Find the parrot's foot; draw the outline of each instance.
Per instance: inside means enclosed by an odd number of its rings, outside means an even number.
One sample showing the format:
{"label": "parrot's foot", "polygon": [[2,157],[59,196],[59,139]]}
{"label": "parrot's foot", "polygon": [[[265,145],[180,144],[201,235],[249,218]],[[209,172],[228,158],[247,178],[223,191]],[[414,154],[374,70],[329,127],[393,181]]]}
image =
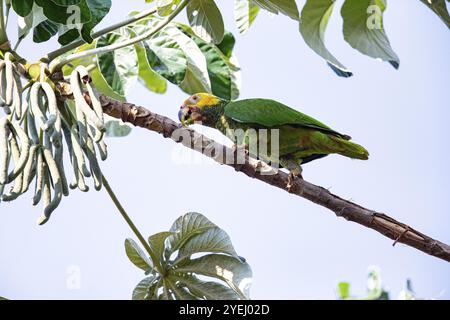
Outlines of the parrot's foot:
{"label": "parrot's foot", "polygon": [[245,163],[245,159],[248,155],[249,157],[249,152],[245,145],[241,145],[235,144],[232,147],[233,155],[236,162],[236,164],[243,164]]}
{"label": "parrot's foot", "polygon": [[290,171],[288,178],[288,182],[286,187],[289,193],[291,191],[295,178],[298,177],[301,179],[303,179],[302,174],[302,170],[300,166]]}

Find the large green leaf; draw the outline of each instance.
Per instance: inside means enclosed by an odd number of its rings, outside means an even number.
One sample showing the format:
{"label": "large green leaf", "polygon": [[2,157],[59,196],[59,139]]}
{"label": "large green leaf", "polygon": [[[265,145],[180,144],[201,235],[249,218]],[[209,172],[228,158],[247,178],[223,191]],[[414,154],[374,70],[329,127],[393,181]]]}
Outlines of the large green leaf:
{"label": "large green leaf", "polygon": [[295,20],[299,20],[299,13],[295,0],[253,0],[257,5],[266,10],[272,13],[277,14],[280,12],[286,15]]}
{"label": "large green leaf", "polygon": [[211,89],[213,94],[224,99],[231,100],[238,99],[240,88],[239,78],[240,80],[240,71],[239,67],[232,63],[216,45],[204,41],[198,37],[194,36],[191,36],[206,58],[208,72],[211,83]]}
{"label": "large green leaf", "polygon": [[165,93],[167,89],[167,81],[163,77],[153,70],[149,63],[147,56],[147,52],[145,48],[140,45],[136,45],[136,50],[138,58],[139,68],[139,81],[147,88],[152,91],[156,93]]}
{"label": "large green leaf", "polygon": [[224,34],[224,24],[221,12],[213,0],[193,0],[188,3],[187,10],[188,20],[194,31],[200,38],[207,42],[213,41],[215,43],[219,43],[222,41]]}
{"label": "large green leaf", "polygon": [[174,25],[169,25],[151,38],[145,41],[147,48],[147,55],[150,64],[153,69],[171,82],[178,85],[181,89],[190,94],[200,92],[211,92],[211,85],[206,64],[206,60],[201,51],[193,40],[185,34]]}
{"label": "large green leaf", "polygon": [[133,291],[132,298],[132,300],[151,300],[155,298],[156,297],[155,290],[157,286],[158,282],[158,280],[155,276],[151,275],[151,276],[145,278],[139,282],[136,286]]}
{"label": "large green leaf", "polygon": [[42,8],[38,6],[35,4],[33,4],[33,8],[32,10],[27,16],[23,17],[18,16],[18,38],[21,39],[25,38],[29,33],[29,32],[42,22],[46,20],[48,20],[47,19],[44,14]]}
{"label": "large green leaf", "polygon": [[48,19],[56,23],[59,23],[64,25],[74,23],[85,23],[91,21],[91,13],[87,8],[86,4],[86,0],[81,0],[79,4],[74,6],[67,6],[59,5],[53,1],[45,0],[35,0],[36,4],[43,8],[43,12]]}
{"label": "large green leaf", "polygon": [[49,20],[44,20],[35,27],[33,31],[33,41],[37,43],[47,42],[50,38],[57,34],[58,30],[58,25],[53,22]]}
{"label": "large green leaf", "polygon": [[12,0],[12,6],[14,10],[18,15],[22,17],[26,17],[32,10],[34,2],[34,0]]}
{"label": "large green leaf", "polygon": [[259,12],[260,7],[253,2],[253,0],[235,0],[234,5],[234,14],[236,25],[240,33],[243,34],[248,30],[253,23],[256,17]]}
{"label": "large green leaf", "polygon": [[193,213],[188,213],[178,218],[171,227],[170,231],[176,233],[169,238],[170,246],[170,250],[167,252],[172,253],[179,249],[191,238],[196,235],[203,233],[209,229],[217,227],[217,226],[204,216],[199,213],[191,212]]}
{"label": "large green leaf", "polygon": [[325,46],[324,41],[324,37],[329,18],[332,12],[335,0],[308,0],[302,10],[300,26],[300,31],[307,45],[319,55],[325,59],[330,66],[339,76],[348,77],[353,74],[333,56]]}
{"label": "large green leaf", "polygon": [[[450,28],[450,18],[449,13],[447,9],[447,4],[446,6],[445,0],[421,0],[421,2],[425,4],[428,7],[437,15],[438,15],[441,20],[445,23],[448,28]],[[449,0],[446,1],[449,2]]]}
{"label": "large green leaf", "polygon": [[81,30],[81,36],[86,42],[91,43],[93,40],[91,36],[92,31],[103,19],[109,12],[111,7],[111,0],[86,0],[86,2],[91,14],[91,18],[88,22],[84,24]]}
{"label": "large green leaf", "polygon": [[394,68],[398,69],[400,61],[398,57],[391,47],[387,36],[383,27],[383,19],[382,14],[386,7],[386,0],[346,0],[342,7],[341,12],[344,22],[343,31],[345,40],[354,48],[364,54],[374,58],[378,58],[389,62]]}
{"label": "large green leaf", "polygon": [[151,68],[172,83],[177,85],[181,83],[186,76],[186,72],[188,65],[188,61],[185,53],[181,48],[176,39],[171,38],[165,29],[158,33],[153,37],[145,42],[147,53],[147,58]]}
{"label": "large green leaf", "polygon": [[194,296],[191,292],[190,287],[188,291],[188,289],[180,284],[177,278],[169,276],[164,278],[164,283],[166,287],[167,285],[166,291],[170,291],[174,296],[176,300],[198,300],[198,297]]}
{"label": "large green leaf", "polygon": [[124,123],[120,120],[110,120],[105,122],[106,136],[109,137],[123,137],[127,136],[131,133],[132,129],[128,124]]}
{"label": "large green leaf", "polygon": [[184,245],[179,249],[179,252],[174,264],[177,264],[178,261],[182,261],[187,258],[196,253],[221,253],[228,254],[237,258],[238,258],[237,254],[234,249],[230,239],[226,232],[221,229],[217,227],[213,227],[199,234],[195,235],[186,241]]}
{"label": "large green leaf", "polygon": [[198,298],[202,299],[211,300],[238,300],[239,298],[238,294],[230,288],[223,285],[217,282],[207,281],[203,281],[199,279],[193,275],[188,275],[184,274],[180,275],[172,275],[172,274],[168,277],[173,281],[177,281],[179,286],[184,286],[188,288],[190,292]]}
{"label": "large green leaf", "polygon": [[182,0],[157,0],[156,3],[157,8],[159,16],[166,16],[172,13],[177,6],[178,6],[181,1]]}
{"label": "large green leaf", "polygon": [[[138,58],[134,46],[129,46],[111,52],[100,54],[98,57],[98,66],[101,73],[106,81],[113,91],[122,96],[126,96],[130,89],[136,82],[138,78]],[[121,34],[117,33],[110,33],[98,39],[97,44],[98,48],[110,45],[119,42],[125,41],[129,38]]]}
{"label": "large green leaf", "polygon": [[165,247],[166,241],[166,239],[174,234],[174,232],[160,232],[149,237],[148,241],[150,245],[150,246],[158,258],[162,261],[164,260],[164,253],[166,246]]}
{"label": "large green leaf", "polygon": [[249,298],[249,290],[252,280],[252,272],[250,267],[247,263],[242,262],[238,259],[226,255],[210,254],[187,262],[170,271],[171,274],[177,275],[181,273],[188,273],[186,274],[194,273],[200,275],[216,278],[225,282],[242,297]]}
{"label": "large green leaf", "polygon": [[139,246],[133,239],[127,238],[125,241],[125,247],[126,253],[129,259],[134,265],[143,270],[147,272],[148,271],[152,268],[152,263],[151,261],[144,252]]}

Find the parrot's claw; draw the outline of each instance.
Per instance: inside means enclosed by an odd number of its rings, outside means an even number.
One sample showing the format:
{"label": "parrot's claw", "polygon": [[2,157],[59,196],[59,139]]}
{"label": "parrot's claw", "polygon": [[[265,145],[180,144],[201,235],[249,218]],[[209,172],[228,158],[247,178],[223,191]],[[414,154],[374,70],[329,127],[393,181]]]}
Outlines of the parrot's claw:
{"label": "parrot's claw", "polygon": [[303,179],[301,167],[298,168],[290,171],[290,172],[288,176],[288,180],[286,188],[287,188],[288,192],[291,192],[291,190],[293,186],[295,178],[299,177],[297,178]]}
{"label": "parrot's claw", "polygon": [[235,144],[232,146],[233,156],[236,162],[236,164],[243,164],[245,163],[245,159],[248,155],[249,157],[249,152],[245,145],[239,145]]}

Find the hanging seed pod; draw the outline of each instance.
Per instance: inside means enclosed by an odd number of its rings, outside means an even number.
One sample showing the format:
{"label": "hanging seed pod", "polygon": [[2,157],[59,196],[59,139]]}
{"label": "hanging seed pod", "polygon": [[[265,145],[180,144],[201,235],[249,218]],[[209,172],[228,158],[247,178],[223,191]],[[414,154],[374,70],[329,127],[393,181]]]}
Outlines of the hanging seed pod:
{"label": "hanging seed pod", "polygon": [[39,82],[35,82],[32,86],[30,90],[30,105],[32,113],[39,121],[39,126],[42,130],[47,131],[48,127],[46,126],[47,120],[46,115],[45,117],[43,108],[41,108],[41,103],[43,92],[39,89],[41,89],[41,85]]}
{"label": "hanging seed pod", "polygon": [[64,196],[68,196],[69,194],[69,190],[67,180],[65,173],[63,159],[63,146],[62,144],[58,147],[57,148],[56,146],[54,159],[58,168],[59,173],[61,178],[62,188],[62,192]]}
{"label": "hanging seed pod", "polygon": [[41,87],[45,94],[47,99],[48,104],[48,108],[50,116],[47,122],[47,126],[50,126],[54,128],[54,131],[52,135],[52,140],[56,147],[61,144],[62,134],[61,130],[62,130],[61,116],[58,109],[56,96],[51,86],[46,82],[41,82]]}
{"label": "hanging seed pod", "polygon": [[[22,188],[22,177],[21,170],[15,177],[14,181],[14,185],[10,193],[8,194],[4,194],[1,199],[5,202],[9,202],[15,200],[20,196]],[[15,168],[17,168],[19,164],[20,154],[21,156],[18,144],[18,142],[15,135],[13,134],[9,142],[13,161]]]}
{"label": "hanging seed pod", "polygon": [[[44,208],[44,210],[50,205],[51,201],[51,184],[48,171],[48,169],[44,164],[44,170],[43,183],[42,190],[43,188],[42,195],[43,202]],[[37,225],[42,225],[48,222],[49,218],[44,213],[37,221]]]}
{"label": "hanging seed pod", "polygon": [[13,73],[13,104],[12,102],[13,109],[15,113],[16,119],[18,120],[22,119],[22,114],[23,116],[22,109],[22,85],[21,81],[20,76],[15,70]]}
{"label": "hanging seed pod", "polygon": [[22,190],[21,192],[22,194],[27,192],[29,188],[30,183],[31,183],[36,173],[36,159],[37,161],[36,154],[37,149],[38,151],[38,147],[37,145],[33,145],[30,149],[30,154],[26,165],[23,172],[23,179]]}
{"label": "hanging seed pod", "polygon": [[11,106],[13,101],[13,97],[14,77],[14,68],[13,64],[11,60],[12,58],[12,54],[8,51],[5,55],[5,64],[6,82],[5,99],[5,103],[7,106]]}
{"label": "hanging seed pod", "polygon": [[[76,108],[80,110],[85,116],[87,121],[94,126],[98,130],[94,141],[100,141],[105,131],[105,127],[102,119],[99,118],[97,114],[89,105],[86,101],[84,97],[81,82],[82,84],[84,78],[89,78],[89,74],[85,67],[79,66],[72,73],[70,78],[70,82],[75,102]],[[78,113],[77,116],[78,119]]]}
{"label": "hanging seed pod", "polygon": [[90,170],[93,176],[95,189],[98,191],[101,189],[102,185],[102,173],[99,165],[97,159],[93,142],[91,138],[89,137],[85,148],[85,152],[89,161],[90,165]]}
{"label": "hanging seed pod", "polygon": [[54,190],[53,198],[48,204],[44,204],[45,208],[44,211],[44,215],[48,220],[52,213],[59,205],[61,201],[63,193],[62,179],[56,162],[53,157],[52,153],[49,148],[44,148],[43,151],[44,159],[46,163],[46,167],[48,168],[48,175],[53,182]]}
{"label": "hanging seed pod", "polygon": [[36,174],[35,194],[34,195],[32,203],[34,207],[35,206],[41,201],[42,195],[42,190],[44,182],[45,174],[45,169],[43,156],[41,148],[38,148],[36,152],[37,152]]}
{"label": "hanging seed pod", "polygon": [[30,141],[26,133],[18,123],[13,121],[9,123],[10,129],[15,139],[19,138],[21,146],[20,151],[20,157],[17,162],[13,171],[8,176],[8,182],[12,182],[23,170],[27,162],[30,152]]}
{"label": "hanging seed pod", "polygon": [[9,157],[8,138],[10,130],[9,131],[8,120],[5,116],[4,118],[0,119],[0,185],[4,185],[7,183],[8,173]]}

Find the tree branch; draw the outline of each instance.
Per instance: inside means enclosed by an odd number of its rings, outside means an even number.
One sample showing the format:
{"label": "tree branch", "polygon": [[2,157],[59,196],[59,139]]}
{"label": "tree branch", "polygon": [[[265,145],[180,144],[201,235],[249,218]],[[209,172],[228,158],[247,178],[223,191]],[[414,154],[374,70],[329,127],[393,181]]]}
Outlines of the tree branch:
{"label": "tree branch", "polygon": [[432,238],[382,213],[367,209],[353,202],[343,199],[324,188],[298,178],[295,179],[291,188],[287,188],[288,182],[288,174],[280,171],[267,174],[267,170],[272,170],[269,165],[245,155],[245,163],[234,161],[225,161],[224,155],[237,155],[237,152],[206,137],[189,128],[184,127],[170,119],[130,103],[123,103],[105,96],[100,96],[104,112],[111,116],[140,127],[162,134],[165,138],[169,138],[191,149],[198,151],[220,163],[230,166],[252,178],[259,180],[311,201],[334,212],[338,217],[342,217],[349,221],[355,222],[380,233],[394,241],[394,245],[398,242],[403,243],[426,253],[450,262],[450,246]]}

